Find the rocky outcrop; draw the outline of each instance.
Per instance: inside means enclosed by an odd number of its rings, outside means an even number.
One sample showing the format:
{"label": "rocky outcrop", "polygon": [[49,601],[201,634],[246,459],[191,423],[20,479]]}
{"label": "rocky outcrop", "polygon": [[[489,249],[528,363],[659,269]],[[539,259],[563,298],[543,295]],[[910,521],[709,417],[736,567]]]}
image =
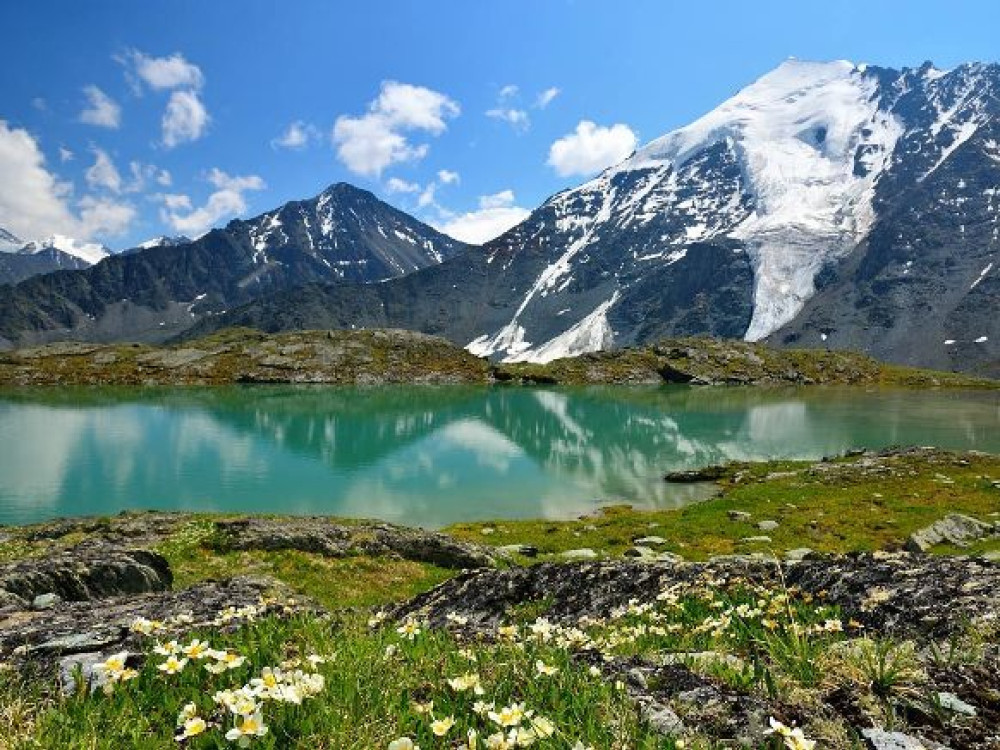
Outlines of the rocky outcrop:
{"label": "rocky outcrop", "polygon": [[172,575],[166,560],[161,556],[151,551],[118,549],[101,543],[83,545],[45,558],[31,559],[0,566],[0,617],[4,612],[28,607],[37,598],[52,593],[64,601],[75,602],[91,601],[116,596],[169,590],[172,582]]}
{"label": "rocky outcrop", "polygon": [[924,552],[939,544],[950,544],[960,547],[966,547],[970,542],[1000,533],[1000,526],[982,521],[964,514],[952,513],[931,525],[911,534],[905,548],[913,552]]}
{"label": "rocky outcrop", "polygon": [[61,343],[0,353],[0,385],[70,385],[74,384],[139,385],[254,383],[312,383],[345,385],[487,383],[489,365],[462,349],[438,337],[406,331],[388,330],[318,331],[270,335],[248,330],[229,331],[174,347]]}
{"label": "rocky outcrop", "polygon": [[547,601],[546,616],[556,621],[573,622],[584,616],[603,617],[632,600],[651,601],[666,587],[678,582],[693,582],[708,577],[715,579],[795,586],[815,595],[822,591],[825,601],[840,606],[846,615],[860,621],[872,632],[920,638],[944,638],[971,623],[997,623],[1000,619],[1000,564],[965,558],[928,556],[905,553],[867,553],[780,563],[748,558],[702,563],[637,563],[616,561],[563,564],[548,563],[525,568],[475,571],[463,574],[399,607],[394,614],[399,617],[421,614],[433,624],[444,625],[450,612],[468,617],[473,627],[489,631],[502,621],[511,607],[530,602]]}
{"label": "rocky outcrop", "polygon": [[354,555],[389,556],[456,569],[492,567],[497,563],[489,548],[459,541],[443,534],[387,524],[367,524],[345,525],[333,523],[324,518],[308,518],[276,520],[251,518],[217,522],[214,543],[220,550],[296,550],[334,557]]}

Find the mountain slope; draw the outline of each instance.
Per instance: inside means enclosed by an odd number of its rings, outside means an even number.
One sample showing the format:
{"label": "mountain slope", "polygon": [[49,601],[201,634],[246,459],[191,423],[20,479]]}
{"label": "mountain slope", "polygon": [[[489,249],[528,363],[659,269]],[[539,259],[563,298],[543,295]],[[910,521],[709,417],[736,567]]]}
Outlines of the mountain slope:
{"label": "mountain slope", "polygon": [[338,183],[311,200],[293,202],[249,220],[238,220],[193,242],[173,246],[162,244],[109,258],[92,269],[33,278],[20,284],[0,301],[0,336],[13,343],[67,338],[110,340],[124,338],[159,340],[189,327],[200,316],[216,313],[264,294],[305,283],[336,280],[367,283],[384,280],[432,265],[463,250],[465,246],[376,199],[371,193]]}
{"label": "mountain slope", "polygon": [[[656,140],[593,180],[552,197],[509,233],[448,263],[369,290],[323,287],[254,304],[201,326],[250,323],[272,330],[319,325],[398,325],[443,334],[478,354],[508,361],[542,361],[594,349],[648,342],[666,335],[703,334],[815,345],[856,346],[896,362],[975,369],[1000,358],[992,343],[1000,338],[995,264],[1000,180],[1000,66],[973,64],[942,73],[929,65],[900,71],[852,64],[788,61],[694,123]],[[929,349],[924,332],[931,328],[947,339],[978,341],[974,353],[956,344],[951,358]],[[908,276],[902,288],[879,274]]]}

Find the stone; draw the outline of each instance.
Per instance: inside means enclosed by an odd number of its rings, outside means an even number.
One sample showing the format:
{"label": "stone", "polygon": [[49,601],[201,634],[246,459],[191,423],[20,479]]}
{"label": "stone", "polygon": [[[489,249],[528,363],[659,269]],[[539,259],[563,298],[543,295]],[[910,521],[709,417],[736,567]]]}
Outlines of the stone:
{"label": "stone", "polygon": [[653,535],[639,538],[634,540],[634,544],[647,546],[654,545],[663,545],[667,543],[667,540],[658,536]]}
{"label": "stone", "polygon": [[91,692],[104,686],[105,678],[104,673],[94,669],[95,665],[104,661],[105,656],[98,652],[75,654],[61,658],[58,663],[58,679],[62,693],[67,696],[75,694],[79,688],[76,677],[80,676],[85,684],[90,686]]}
{"label": "stone", "polygon": [[581,548],[563,551],[560,556],[569,560],[591,560],[599,557],[598,553],[589,548]]}
{"label": "stone", "polygon": [[757,527],[762,531],[768,532],[774,530],[778,528],[780,524],[776,521],[772,520],[763,520],[757,523]]}
{"label": "stone", "polygon": [[770,536],[762,535],[744,537],[738,540],[738,543],[747,544],[770,543],[772,540]]}
{"label": "stone", "polygon": [[730,471],[728,467],[723,465],[711,465],[697,469],[669,472],[664,476],[664,480],[669,483],[687,483],[708,482],[717,481],[724,478],[729,475]]}
{"label": "stone", "polygon": [[31,606],[32,609],[37,610],[49,609],[62,602],[62,598],[53,593],[46,593],[36,596],[33,600]]}
{"label": "stone", "polygon": [[906,544],[906,550],[913,552],[924,552],[939,544],[947,543],[962,547],[967,546],[971,542],[995,534],[997,530],[995,526],[964,514],[952,513],[931,525],[911,534]]}
{"label": "stone", "polygon": [[[85,601],[119,595],[167,590],[173,582],[168,562],[159,554],[145,550],[123,549],[99,540],[82,544],[43,558],[29,558],[0,566],[0,589],[27,602],[34,602],[37,597],[52,595],[66,601]],[[0,601],[9,599],[3,596]]]}
{"label": "stone", "polygon": [[649,547],[641,546],[637,545],[624,551],[622,556],[642,560],[652,560],[657,557],[657,553]]}
{"label": "stone", "polygon": [[496,566],[494,551],[490,548],[457,540],[453,537],[435,532],[380,523],[341,525],[319,516],[285,520],[253,518],[216,522],[217,546],[222,550],[295,550],[333,557],[342,557],[359,554],[375,556],[393,556],[412,561],[429,563],[452,569],[460,569]]}
{"label": "stone", "polygon": [[730,521],[749,522],[752,517],[752,514],[748,512],[736,510],[729,510],[727,514]]}
{"label": "stone", "polygon": [[814,550],[807,547],[789,549],[785,554],[785,559],[788,561],[800,561],[805,559],[814,554]]}
{"label": "stone", "polygon": [[937,703],[944,709],[969,716],[977,716],[977,711],[975,707],[959,698],[958,696],[951,692],[938,692],[936,695]]}
{"label": "stone", "polygon": [[916,737],[899,732],[892,732],[876,728],[862,729],[862,735],[871,750],[951,750],[945,746],[919,737]]}
{"label": "stone", "polygon": [[508,554],[518,554],[526,557],[533,558],[538,556],[539,552],[538,548],[532,545],[520,544],[513,544],[502,546],[497,548],[501,553]]}

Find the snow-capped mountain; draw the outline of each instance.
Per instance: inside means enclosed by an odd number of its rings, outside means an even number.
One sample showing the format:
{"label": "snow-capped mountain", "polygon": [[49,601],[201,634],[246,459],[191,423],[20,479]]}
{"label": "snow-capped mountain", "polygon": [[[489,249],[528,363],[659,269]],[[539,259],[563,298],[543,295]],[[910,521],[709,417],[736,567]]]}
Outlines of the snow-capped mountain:
{"label": "snow-capped mountain", "polygon": [[[94,267],[57,277],[35,277],[18,284],[11,294],[0,295],[0,337],[10,341],[61,338],[161,340],[188,327],[201,316],[212,315],[265,294],[308,283],[336,282],[378,282],[421,269],[463,251],[466,246],[378,200],[370,193],[342,183],[334,185],[313,199],[288,203],[278,209],[247,220],[236,220],[194,241],[158,241],[148,247],[114,255]],[[106,255],[104,249],[56,238],[47,244],[95,262]]]}
{"label": "snow-capped mountain", "polygon": [[671,335],[704,334],[799,345],[861,348],[887,360],[972,370],[1000,360],[1000,239],[1000,64],[967,64],[945,72],[928,65],[897,71],[847,62],[814,63],[789,60],[691,124],[650,142],[622,163],[578,187],[553,196],[506,235],[443,264],[372,289],[332,287],[308,289],[308,302],[286,295],[258,301],[211,324],[245,323],[273,330],[290,324],[282,309],[309,309],[294,325],[394,325],[443,334],[478,354],[511,361],[542,361],[601,348],[641,343]]}
{"label": "snow-capped mountain", "polygon": [[82,242],[62,235],[54,235],[45,240],[25,243],[8,231],[0,229],[0,284],[14,284],[34,276],[46,274],[58,270],[78,270],[88,268],[109,255],[110,251],[102,245]]}
{"label": "snow-capped mountain", "polygon": [[112,254],[108,248],[98,243],[88,243],[64,235],[56,234],[44,240],[28,242],[17,252],[21,254],[29,255],[42,253],[50,250],[54,250],[77,259],[89,265],[93,265],[108,257]]}

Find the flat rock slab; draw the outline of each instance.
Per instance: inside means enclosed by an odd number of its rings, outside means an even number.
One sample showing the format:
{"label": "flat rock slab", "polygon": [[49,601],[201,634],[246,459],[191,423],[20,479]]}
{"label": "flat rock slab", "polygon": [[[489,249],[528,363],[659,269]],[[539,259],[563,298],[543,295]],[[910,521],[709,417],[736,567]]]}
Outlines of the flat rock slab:
{"label": "flat rock slab", "polygon": [[732,581],[746,580],[780,587],[782,574],[787,584],[815,594],[824,590],[827,602],[840,606],[847,616],[861,621],[870,632],[934,639],[958,632],[971,622],[995,622],[1000,614],[1000,565],[972,559],[895,553],[867,553],[825,558],[812,558],[788,564],[743,558],[705,563],[627,562],[623,561],[547,563],[520,569],[469,571],[396,608],[394,616],[426,615],[434,626],[446,624],[446,614],[457,613],[469,617],[471,626],[491,630],[503,619],[509,607],[542,600],[552,603],[545,615],[555,621],[575,622],[582,616],[603,617],[631,600],[652,601],[665,588],[679,582],[693,582],[707,575]]}
{"label": "flat rock slab", "polygon": [[323,518],[303,518],[291,520],[249,519],[217,522],[215,545],[222,550],[296,550],[334,557],[353,555],[392,556],[454,569],[470,569],[496,566],[495,552],[484,546],[462,542],[443,534],[387,524],[340,525]]}

